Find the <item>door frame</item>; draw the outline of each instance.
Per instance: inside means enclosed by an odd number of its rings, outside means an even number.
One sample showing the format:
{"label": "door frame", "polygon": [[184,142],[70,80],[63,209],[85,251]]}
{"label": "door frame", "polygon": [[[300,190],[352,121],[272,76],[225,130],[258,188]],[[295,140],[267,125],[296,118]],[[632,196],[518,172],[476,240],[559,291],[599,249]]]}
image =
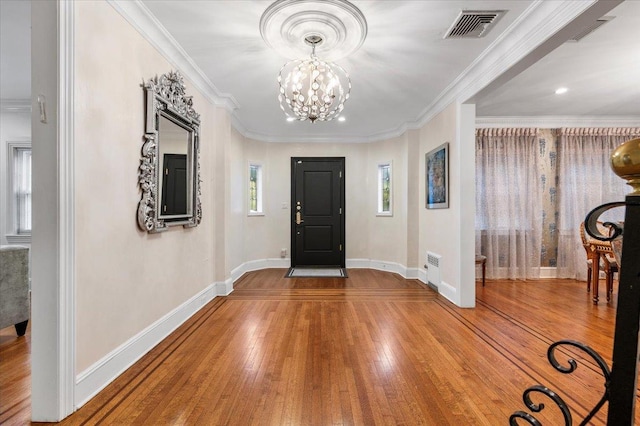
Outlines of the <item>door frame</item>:
{"label": "door frame", "polygon": [[311,162],[336,162],[340,163],[341,174],[340,185],[340,203],[342,207],[342,211],[340,215],[340,229],[342,249],[340,253],[340,260],[342,269],[346,267],[346,229],[345,225],[346,221],[346,207],[345,186],[346,178],[345,157],[291,157],[291,168],[290,172],[291,180],[291,189],[290,204],[291,208],[290,221],[290,239],[291,267],[295,267],[297,254],[296,247],[296,213],[295,206],[296,184],[296,167],[298,161]]}

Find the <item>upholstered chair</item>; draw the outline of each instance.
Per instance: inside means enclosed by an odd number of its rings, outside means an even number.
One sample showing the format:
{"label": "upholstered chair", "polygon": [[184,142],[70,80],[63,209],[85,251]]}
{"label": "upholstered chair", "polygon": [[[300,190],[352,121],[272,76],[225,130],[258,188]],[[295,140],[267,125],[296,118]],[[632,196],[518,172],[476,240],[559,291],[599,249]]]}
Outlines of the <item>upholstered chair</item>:
{"label": "upholstered chair", "polygon": [[0,329],[13,325],[19,337],[25,334],[30,314],[29,279],[29,250],[27,247],[15,246],[5,246],[0,248]]}

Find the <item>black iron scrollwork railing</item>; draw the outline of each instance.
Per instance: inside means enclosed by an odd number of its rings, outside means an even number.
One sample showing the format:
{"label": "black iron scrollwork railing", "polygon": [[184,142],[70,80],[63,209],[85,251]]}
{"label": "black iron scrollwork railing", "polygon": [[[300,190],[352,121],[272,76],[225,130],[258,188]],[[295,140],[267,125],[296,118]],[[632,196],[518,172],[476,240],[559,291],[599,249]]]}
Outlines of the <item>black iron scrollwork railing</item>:
{"label": "black iron scrollwork railing", "polygon": [[[609,388],[611,372],[607,364],[597,352],[588,346],[576,341],[570,340],[562,340],[551,344],[547,352],[547,357],[551,365],[558,371],[564,374],[569,374],[577,370],[578,364],[574,357],[567,360],[568,366],[561,365],[556,356],[556,350],[561,347],[568,346],[576,348],[584,352],[591,357],[600,368],[604,379],[604,389],[602,397],[580,424],[585,426],[595,416],[609,398]],[[531,394],[535,393],[539,393],[547,397],[553,401],[560,410],[564,418],[564,425],[572,425],[572,416],[569,407],[566,403],[556,392],[542,385],[535,385],[528,388],[523,394],[523,400],[528,409],[535,413],[541,412],[546,406],[542,403],[535,404],[531,398]],[[510,425],[514,426],[518,425],[517,419],[522,419],[532,425],[541,426],[542,424],[535,416],[524,411],[517,411],[510,416]]]}
{"label": "black iron scrollwork railing", "polygon": [[624,207],[626,202],[613,202],[604,204],[594,209],[588,213],[585,219],[585,231],[592,237],[601,241],[613,241],[622,235],[624,231],[624,227],[623,224],[614,222],[603,222],[602,226],[608,229],[609,233],[605,235],[601,233],[601,229],[598,225],[598,219],[607,211],[619,207]]}

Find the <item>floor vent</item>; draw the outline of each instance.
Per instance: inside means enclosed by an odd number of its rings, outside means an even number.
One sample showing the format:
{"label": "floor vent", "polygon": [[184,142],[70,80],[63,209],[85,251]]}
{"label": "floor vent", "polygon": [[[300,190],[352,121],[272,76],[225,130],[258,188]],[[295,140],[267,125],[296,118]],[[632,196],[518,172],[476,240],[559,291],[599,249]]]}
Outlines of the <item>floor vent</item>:
{"label": "floor vent", "polygon": [[566,41],[569,42],[578,42],[587,36],[592,33],[603,25],[615,18],[614,16],[603,16],[584,29],[579,33],[573,37]]}
{"label": "floor vent", "polygon": [[427,251],[427,282],[433,285],[439,286],[441,282],[440,266],[441,260],[441,256],[432,252]]}
{"label": "floor vent", "polygon": [[484,37],[489,31],[500,19],[506,12],[505,10],[494,10],[490,11],[462,11],[449,29],[444,37],[445,39],[454,38],[477,38]]}

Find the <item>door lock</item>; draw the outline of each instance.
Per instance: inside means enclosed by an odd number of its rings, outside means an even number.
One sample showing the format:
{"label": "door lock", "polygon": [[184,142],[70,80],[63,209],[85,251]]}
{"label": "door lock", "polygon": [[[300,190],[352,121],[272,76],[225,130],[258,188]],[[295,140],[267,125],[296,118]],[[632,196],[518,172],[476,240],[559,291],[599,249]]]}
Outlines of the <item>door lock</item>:
{"label": "door lock", "polygon": [[305,221],[301,219],[301,214],[298,210],[298,212],[296,212],[296,224],[299,225]]}

